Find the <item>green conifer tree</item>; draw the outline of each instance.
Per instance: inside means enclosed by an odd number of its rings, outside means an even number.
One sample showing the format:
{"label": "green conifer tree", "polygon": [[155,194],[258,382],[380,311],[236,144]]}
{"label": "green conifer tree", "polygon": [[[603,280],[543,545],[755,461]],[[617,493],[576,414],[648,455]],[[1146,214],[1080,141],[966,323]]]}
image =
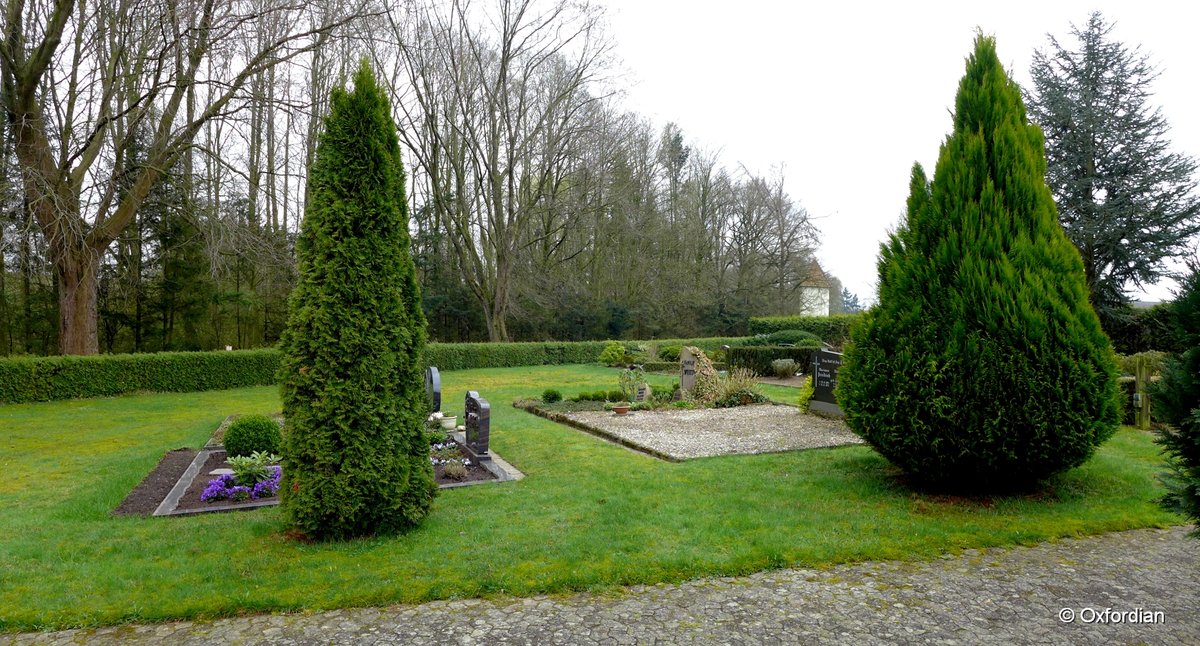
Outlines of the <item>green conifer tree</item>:
{"label": "green conifer tree", "polygon": [[1190,274],[1184,279],[1179,296],[1170,306],[1177,329],[1176,336],[1188,349],[1180,355],[1167,361],[1160,382],[1151,385],[1150,397],[1155,415],[1169,425],[1161,430],[1156,441],[1165,449],[1168,471],[1160,476],[1168,492],[1160,501],[1165,508],[1181,513],[1195,523],[1191,536],[1200,539],[1200,266],[1193,261]]}
{"label": "green conifer tree", "polygon": [[1116,430],[1119,402],[1115,356],[1090,304],[1080,256],[1058,223],[1051,193],[1046,185],[1042,132],[1028,121],[1020,92],[1001,67],[992,37],[978,36],[956,96],[953,131],[943,144],[931,183],[918,163],[913,170],[905,221],[882,247],[879,262],[879,302],[853,331],[839,379],[838,396],[850,427],[883,455],[919,481],[949,489],[978,491],[1026,485],[1081,463]]}
{"label": "green conifer tree", "polygon": [[388,104],[365,60],[353,79],[353,91],[335,89],[309,177],[309,196],[297,246],[299,278],[289,302],[289,321],[281,342],[284,355],[280,375],[286,423],[283,457],[282,503],[294,524],[310,538],[334,539],[400,531],[422,520],[437,490],[423,433],[424,399],[421,359],[427,331],[407,233],[408,211],[398,137]]}

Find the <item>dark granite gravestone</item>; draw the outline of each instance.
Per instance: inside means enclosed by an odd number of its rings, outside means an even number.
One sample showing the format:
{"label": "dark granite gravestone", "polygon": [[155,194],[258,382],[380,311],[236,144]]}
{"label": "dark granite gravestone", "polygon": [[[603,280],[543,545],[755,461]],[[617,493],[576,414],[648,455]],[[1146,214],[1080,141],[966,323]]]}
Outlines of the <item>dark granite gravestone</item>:
{"label": "dark granite gravestone", "polygon": [[466,448],[476,460],[489,460],[490,420],[490,404],[475,391],[468,391],[466,396],[464,409],[466,430],[465,429]]}
{"label": "dark granite gravestone", "polygon": [[682,348],[680,355],[681,374],[680,381],[680,389],[685,393],[690,392],[695,385],[696,379],[696,371],[697,363],[695,355],[686,348]]}
{"label": "dark granite gravestone", "polygon": [[437,368],[431,366],[426,369],[425,374],[425,386],[427,397],[427,401],[431,406],[430,412],[436,412],[440,411],[441,401],[441,390],[440,375]]}
{"label": "dark granite gravestone", "polygon": [[835,416],[842,416],[843,412],[837,404],[834,393],[837,383],[838,371],[842,362],[842,354],[824,350],[818,350],[813,353],[812,374],[814,391],[809,404],[809,410],[818,413]]}

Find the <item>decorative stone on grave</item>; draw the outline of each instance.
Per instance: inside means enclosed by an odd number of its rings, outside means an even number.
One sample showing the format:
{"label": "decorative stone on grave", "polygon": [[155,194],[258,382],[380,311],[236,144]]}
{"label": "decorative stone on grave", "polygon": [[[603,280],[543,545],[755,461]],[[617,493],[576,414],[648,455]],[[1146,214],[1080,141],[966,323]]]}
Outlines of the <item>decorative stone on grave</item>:
{"label": "decorative stone on grave", "polygon": [[440,411],[441,401],[441,391],[440,374],[437,368],[430,366],[425,370],[425,388],[427,397],[427,401],[431,407],[430,412],[436,412]]}
{"label": "decorative stone on grave", "polygon": [[842,363],[842,354],[821,349],[813,352],[812,373],[814,391],[809,404],[809,410],[816,413],[838,417],[845,415],[838,405],[834,393],[837,383],[838,371]]}
{"label": "decorative stone on grave", "polygon": [[648,383],[642,382],[637,385],[634,398],[634,402],[641,402],[650,401],[652,394],[652,390]]}
{"label": "decorative stone on grave", "polygon": [[465,400],[464,411],[466,424],[465,435],[466,443],[465,447],[472,457],[478,460],[490,460],[489,450],[490,430],[490,404],[475,391],[468,391]]}
{"label": "decorative stone on grave", "polygon": [[681,349],[680,354],[680,363],[681,369],[680,384],[680,388],[684,393],[688,393],[694,388],[696,380],[697,359],[690,349],[686,347]]}

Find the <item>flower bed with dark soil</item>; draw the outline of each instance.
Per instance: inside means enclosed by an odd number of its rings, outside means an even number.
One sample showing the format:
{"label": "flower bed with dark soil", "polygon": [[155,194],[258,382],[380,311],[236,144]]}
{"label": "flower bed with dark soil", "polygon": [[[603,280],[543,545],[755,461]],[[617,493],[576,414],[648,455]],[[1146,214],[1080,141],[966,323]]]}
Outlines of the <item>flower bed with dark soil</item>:
{"label": "flower bed with dark soil", "polygon": [[[154,514],[188,470],[199,451],[192,449],[176,449],[167,453],[154,469],[131,492],[114,511],[113,515],[137,515],[146,516]],[[279,503],[278,496],[237,502],[229,500],[205,502],[199,498],[209,482],[218,476],[210,474],[214,469],[230,468],[223,450],[214,449],[188,485],[184,494],[171,512],[178,513],[193,513],[207,511],[250,509]],[[498,479],[491,471],[472,461],[466,468],[466,476],[460,479],[446,477],[440,464],[434,467],[438,486],[444,488],[470,483]]]}

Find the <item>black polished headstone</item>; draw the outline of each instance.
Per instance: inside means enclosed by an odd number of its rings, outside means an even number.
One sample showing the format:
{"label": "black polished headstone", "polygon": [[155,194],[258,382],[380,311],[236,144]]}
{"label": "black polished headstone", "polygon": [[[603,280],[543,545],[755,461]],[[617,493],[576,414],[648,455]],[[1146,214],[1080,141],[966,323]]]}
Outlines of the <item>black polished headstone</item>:
{"label": "black polished headstone", "polygon": [[842,363],[842,354],[825,350],[818,350],[813,353],[812,374],[814,392],[810,400],[809,409],[816,412],[839,416],[843,413],[838,405],[834,393],[837,383],[838,371]]}
{"label": "black polished headstone", "polygon": [[490,404],[475,391],[467,391],[464,408],[466,431],[465,430],[466,449],[478,460],[490,460],[489,450],[490,430]]}
{"label": "black polished headstone", "polygon": [[431,366],[426,369],[425,374],[425,385],[427,400],[431,407],[430,413],[440,411],[441,403],[441,390],[440,375],[437,368]]}

